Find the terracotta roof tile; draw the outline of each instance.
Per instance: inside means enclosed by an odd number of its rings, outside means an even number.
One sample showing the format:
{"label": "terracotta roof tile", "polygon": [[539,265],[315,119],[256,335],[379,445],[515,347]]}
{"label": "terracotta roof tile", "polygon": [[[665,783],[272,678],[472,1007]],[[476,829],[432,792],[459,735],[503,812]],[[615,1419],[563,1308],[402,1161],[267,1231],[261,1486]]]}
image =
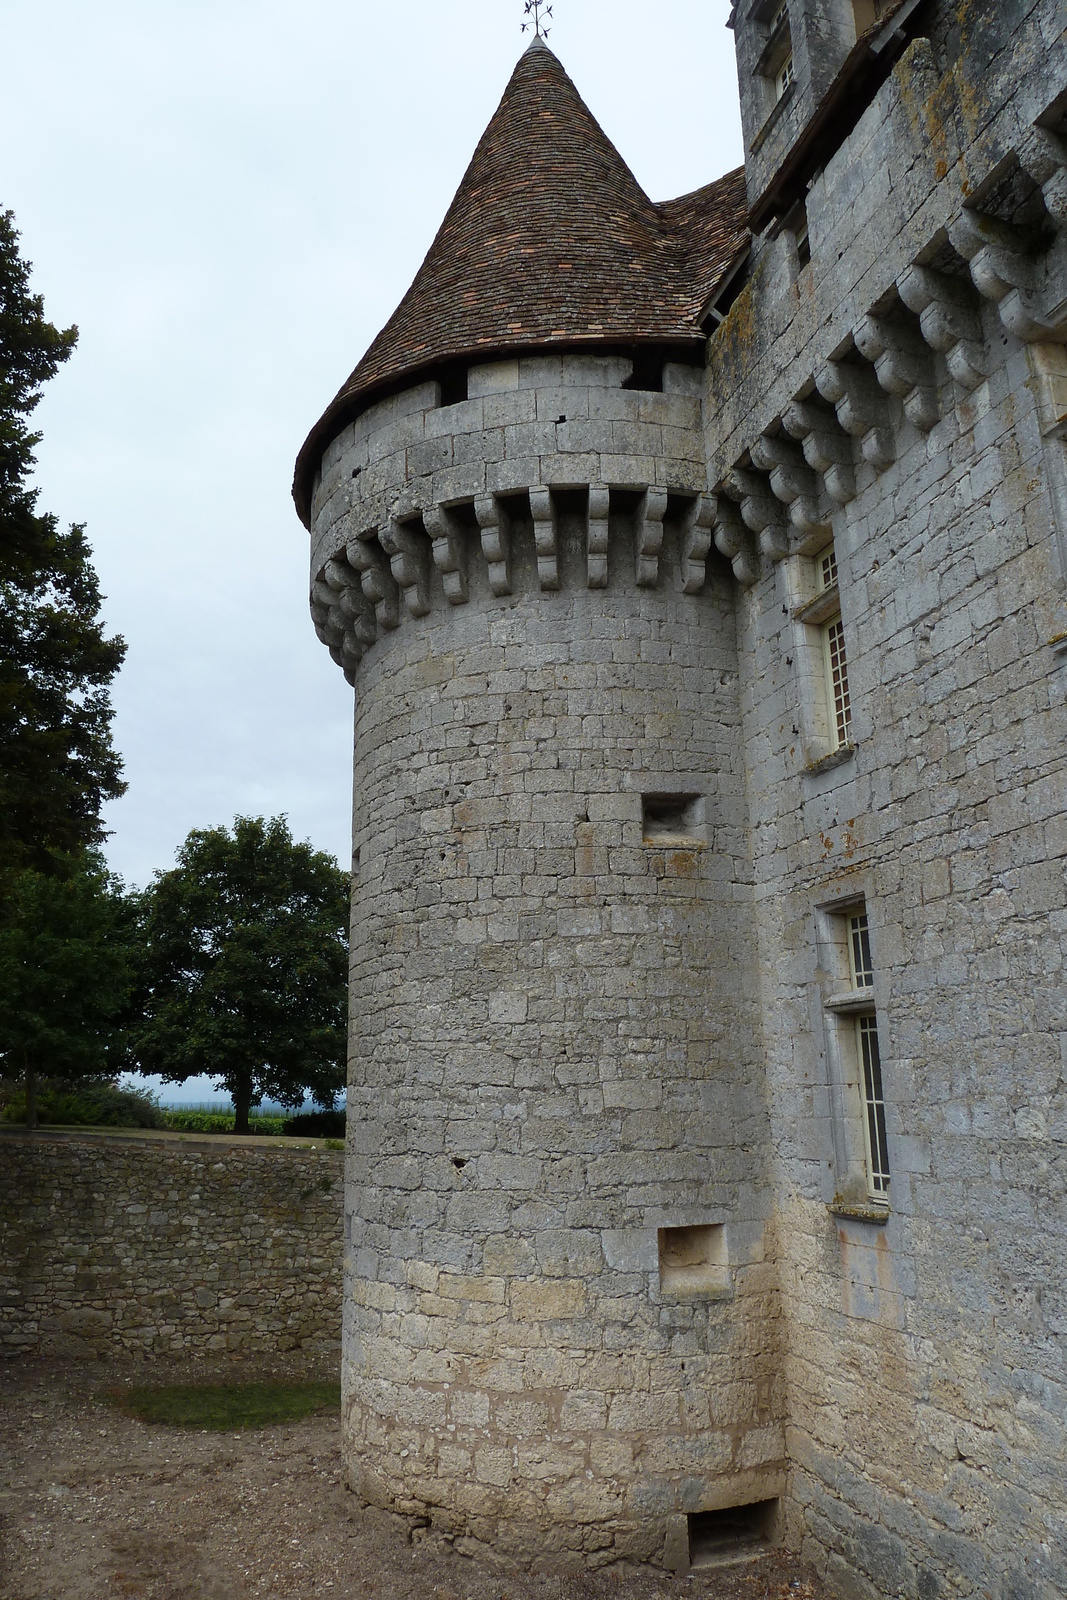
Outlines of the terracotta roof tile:
{"label": "terracotta roof tile", "polygon": [[744,175],[740,170],[685,197],[658,206],[650,201],[577,92],[558,59],[541,40],[535,40],[520,59],[422,265],[399,306],[308,437],[297,461],[293,498],[306,521],[310,486],[323,449],[353,415],[406,378],[449,361],[480,359],[553,346],[662,344],[696,347],[703,336],[695,318],[746,237]]}

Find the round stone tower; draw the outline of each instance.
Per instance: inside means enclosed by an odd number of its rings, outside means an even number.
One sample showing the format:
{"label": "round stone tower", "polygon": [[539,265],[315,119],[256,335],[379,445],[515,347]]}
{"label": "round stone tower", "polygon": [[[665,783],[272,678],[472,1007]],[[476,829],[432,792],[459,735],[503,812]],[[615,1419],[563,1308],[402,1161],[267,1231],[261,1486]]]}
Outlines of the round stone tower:
{"label": "round stone tower", "polygon": [[783,1482],[782,1414],[735,628],[735,577],[712,547],[702,431],[702,309],[743,242],[744,187],[738,174],[673,203],[650,203],[544,43],[536,38],[519,63],[424,264],[399,308],[309,437],[297,465],[295,500],[312,534],[312,610],[318,632],[356,690],[353,914],[343,1377],[345,1448],[352,1486],[368,1500],[526,1560],[571,1565],[629,1556],[684,1566],[690,1542],[725,1528],[724,1507],[770,1522]]}

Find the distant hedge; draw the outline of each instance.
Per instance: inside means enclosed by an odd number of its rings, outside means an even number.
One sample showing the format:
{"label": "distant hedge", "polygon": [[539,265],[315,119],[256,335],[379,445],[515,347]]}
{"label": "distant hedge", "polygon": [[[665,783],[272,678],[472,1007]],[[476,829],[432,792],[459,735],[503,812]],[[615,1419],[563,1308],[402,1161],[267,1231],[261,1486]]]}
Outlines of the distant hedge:
{"label": "distant hedge", "polygon": [[[75,1086],[59,1080],[42,1079],[38,1085],[38,1118],[41,1125],[143,1128],[165,1128],[167,1113],[163,1112],[151,1092],[121,1088],[111,1081],[87,1082]],[[2,1121],[18,1124],[26,1121],[25,1091],[20,1087],[7,1100],[2,1111]]]}
{"label": "distant hedge", "polygon": [[298,1114],[284,1121],[281,1131],[285,1136],[344,1138],[346,1129],[346,1114],[344,1110],[321,1110],[312,1112]]}
{"label": "distant hedge", "polygon": [[[223,1134],[234,1132],[235,1116],[233,1111],[208,1111],[172,1109],[163,1113],[166,1127],[175,1131]],[[249,1117],[250,1133],[261,1136],[280,1136],[283,1131],[284,1118],[278,1115],[262,1114],[252,1111]]]}

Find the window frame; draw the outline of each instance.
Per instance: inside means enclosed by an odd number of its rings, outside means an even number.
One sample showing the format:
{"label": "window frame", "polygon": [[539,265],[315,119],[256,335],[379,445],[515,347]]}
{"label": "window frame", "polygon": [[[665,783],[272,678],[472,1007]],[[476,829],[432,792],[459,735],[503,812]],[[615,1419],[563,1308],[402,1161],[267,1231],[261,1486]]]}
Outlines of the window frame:
{"label": "window frame", "polygon": [[820,630],[826,679],[827,717],[830,744],[833,752],[851,746],[851,697],[848,673],[848,659],[841,613],[839,608],[833,616],[823,623]]}
{"label": "window frame", "polygon": [[884,1222],[889,1216],[892,1172],[883,1058],[883,1039],[876,998],[877,970],[865,895],[855,893],[815,906],[820,1006],[827,1053],[835,1184],[830,1210],[862,1220]]}
{"label": "window frame", "polygon": [[855,748],[853,725],[853,691],[834,539],[830,538],[791,563],[790,589],[803,595],[792,607],[794,653],[799,677],[799,715],[803,764],[810,775],[850,760]]}

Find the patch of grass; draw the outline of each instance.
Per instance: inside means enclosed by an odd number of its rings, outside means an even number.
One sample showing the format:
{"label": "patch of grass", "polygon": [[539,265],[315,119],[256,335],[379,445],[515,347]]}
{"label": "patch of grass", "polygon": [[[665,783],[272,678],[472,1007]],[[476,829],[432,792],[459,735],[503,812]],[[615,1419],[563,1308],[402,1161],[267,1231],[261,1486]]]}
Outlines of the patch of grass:
{"label": "patch of grass", "polygon": [[105,1398],[117,1409],[148,1423],[222,1431],[261,1427],[298,1420],[332,1410],[340,1411],[341,1395],[339,1383],[305,1382],[280,1382],[141,1386],[110,1390]]}

